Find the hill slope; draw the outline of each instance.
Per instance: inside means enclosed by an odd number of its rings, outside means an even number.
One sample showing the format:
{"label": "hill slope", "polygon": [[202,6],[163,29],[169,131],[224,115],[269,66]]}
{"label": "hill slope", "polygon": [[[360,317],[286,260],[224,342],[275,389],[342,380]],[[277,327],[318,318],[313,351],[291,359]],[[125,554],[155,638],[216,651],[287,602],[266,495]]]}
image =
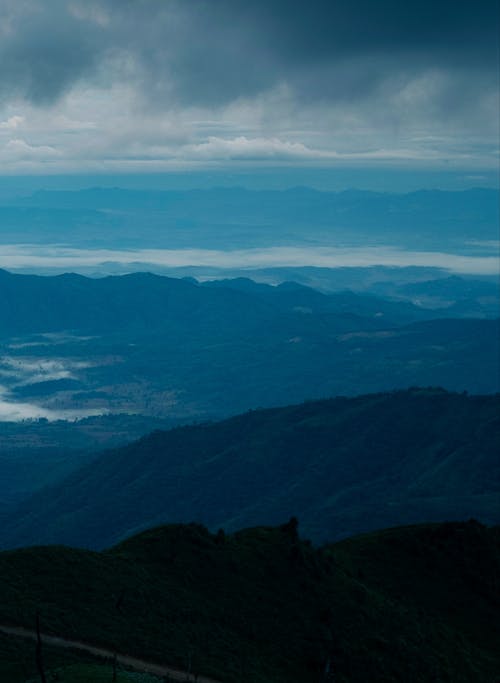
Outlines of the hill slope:
{"label": "hill slope", "polygon": [[482,394],[500,391],[499,355],[500,321],[489,319],[439,319],[440,311],[423,309],[406,302],[388,300],[369,295],[339,292],[327,295],[290,282],[273,287],[243,278],[202,284],[192,281],[137,273],[125,276],[94,279],[69,274],[53,277],[14,275],[0,270],[0,374],[2,378],[0,418],[16,420],[22,417],[69,418],[106,413],[131,413],[179,420],[223,417],[258,406],[269,407],[325,396],[350,395],[433,384],[452,390]]}
{"label": "hill slope", "polygon": [[[45,631],[164,664],[175,665],[231,683],[310,683],[320,680],[327,667],[339,683],[406,681],[414,682],[495,683],[500,665],[498,643],[500,544],[499,529],[487,529],[475,522],[402,528],[353,539],[317,550],[298,538],[293,520],[279,528],[256,528],[229,535],[212,535],[198,525],[162,527],[143,533],[102,554],[52,546],[0,553],[0,579],[4,587],[0,609],[0,622],[32,627],[38,610]],[[12,667],[12,647],[0,662],[0,668]]]}
{"label": "hill slope", "polygon": [[417,389],[401,392],[335,399],[270,410],[253,411],[221,422],[177,428],[167,432],[156,432],[124,448],[109,451],[56,486],[46,489],[20,505],[5,519],[0,537],[3,548],[36,543],[65,543],[97,548],[105,547],[138,530],[161,523],[191,520],[232,530],[255,524],[275,523],[294,514],[300,517],[305,534],[319,541],[332,540],[360,532],[399,524],[466,519],[473,516],[487,523],[500,523],[500,396],[466,396],[435,389]]}
{"label": "hill slope", "polygon": [[[366,295],[345,294],[325,295],[304,286],[285,284],[275,287],[254,284],[249,279],[246,287],[239,280],[202,285],[191,279],[180,279],[141,273],[92,279],[74,274],[54,276],[19,275],[0,270],[0,295],[4,303],[0,315],[0,335],[55,332],[69,330],[87,333],[143,332],[144,328],[158,330],[166,329],[171,333],[202,332],[215,332],[222,323],[225,334],[241,334],[262,321],[268,321],[278,314],[293,315],[295,306],[310,307],[310,313],[330,312],[339,315],[347,313],[351,324],[355,324],[356,314],[370,319],[379,308],[394,323],[409,322],[439,316],[406,302],[392,302]],[[382,326],[380,321],[374,321],[370,327],[378,329]]]}

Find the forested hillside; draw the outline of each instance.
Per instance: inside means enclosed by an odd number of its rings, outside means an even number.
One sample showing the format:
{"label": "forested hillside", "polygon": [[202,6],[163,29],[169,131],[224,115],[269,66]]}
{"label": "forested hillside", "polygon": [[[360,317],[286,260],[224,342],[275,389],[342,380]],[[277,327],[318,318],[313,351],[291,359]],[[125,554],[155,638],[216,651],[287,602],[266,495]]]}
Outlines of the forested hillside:
{"label": "forested hillside", "polygon": [[499,320],[492,319],[441,318],[444,312],[362,293],[344,292],[325,294],[290,282],[274,287],[243,279],[207,283],[142,274],[94,279],[73,275],[54,277],[21,276],[0,271],[0,376],[0,418],[18,420],[28,417],[73,419],[107,413],[124,413],[180,420],[222,417],[252,408],[273,406],[338,395],[351,395],[418,386],[442,386],[449,390],[483,394],[500,390]]}
{"label": "forested hillside", "polygon": [[458,520],[475,517],[486,523],[500,523],[500,396],[472,396],[452,394],[439,389],[416,389],[407,391],[321,401],[275,409],[252,411],[225,421],[177,428],[166,432],[159,431],[123,448],[108,451],[57,485],[41,491],[14,509],[4,522],[0,537],[3,547],[43,543],[59,543],[104,548],[136,530],[161,523],[192,521],[201,522],[216,530],[220,526],[232,531],[249,525],[275,523],[294,514],[300,518],[304,533],[316,541],[330,541],[363,531],[416,522]]}

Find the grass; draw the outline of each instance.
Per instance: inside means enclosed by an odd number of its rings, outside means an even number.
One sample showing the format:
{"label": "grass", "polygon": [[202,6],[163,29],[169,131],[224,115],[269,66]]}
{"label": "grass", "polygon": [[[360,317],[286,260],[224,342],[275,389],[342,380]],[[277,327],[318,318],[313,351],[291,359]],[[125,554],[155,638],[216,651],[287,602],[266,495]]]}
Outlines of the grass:
{"label": "grass", "polygon": [[[35,655],[35,645],[34,641],[9,637],[0,633],[0,680],[4,683],[25,683],[25,681],[35,681],[39,683],[40,679],[37,675]],[[85,670],[87,660],[92,661],[87,656],[67,650],[44,646],[43,655],[45,668],[48,673],[48,683],[57,680],[66,680],[52,677],[52,672],[70,671],[80,667]],[[86,683],[94,682],[92,678],[86,678]]]}
{"label": "grass", "polygon": [[[113,680],[113,671],[111,666],[99,664],[75,664],[67,666],[55,668],[47,672],[48,683],[111,683]],[[161,679],[150,675],[133,672],[121,671],[117,671],[116,683],[160,683]],[[28,683],[39,683],[40,678],[35,678],[25,682]]]}
{"label": "grass", "polygon": [[[474,522],[408,527],[362,536],[319,549],[298,538],[294,522],[275,528],[260,527],[231,534],[211,534],[201,525],[175,525],[152,529],[102,553],[59,547],[34,548],[0,553],[0,578],[3,586],[0,621],[33,627],[36,610],[41,614],[43,629],[149,660],[191,670],[231,683],[316,683],[329,660],[339,683],[389,682],[497,683],[500,657],[497,647],[500,620],[497,579],[500,567],[500,531]],[[0,680],[19,681],[29,678],[9,678],[4,672],[15,665],[17,655],[13,650],[0,662]]]}

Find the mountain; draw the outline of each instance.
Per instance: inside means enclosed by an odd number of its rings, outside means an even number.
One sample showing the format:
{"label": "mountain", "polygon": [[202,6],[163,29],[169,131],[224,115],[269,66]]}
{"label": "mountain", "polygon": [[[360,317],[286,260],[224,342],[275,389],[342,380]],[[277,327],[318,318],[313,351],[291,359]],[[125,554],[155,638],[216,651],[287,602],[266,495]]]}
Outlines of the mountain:
{"label": "mountain", "polygon": [[[310,313],[335,313],[339,329],[350,327],[358,329],[368,324],[368,320],[356,321],[356,317],[373,318],[376,313],[393,324],[408,323],[437,316],[408,303],[387,301],[380,298],[347,293],[328,296],[306,287],[289,283],[274,287],[256,284],[244,279],[212,283],[201,285],[193,279],[179,279],[142,273],[93,279],[74,274],[54,276],[18,275],[2,270],[0,274],[0,294],[3,304],[0,314],[0,336],[66,331],[70,330],[81,333],[140,332],[145,329],[166,330],[170,333],[183,332],[215,332],[221,325],[224,332],[229,333],[234,326],[237,333],[248,332],[255,324],[268,322],[278,314],[297,318],[297,307],[308,307]],[[381,327],[380,321],[371,321],[371,327]],[[342,317],[347,318],[349,322],[342,322]]]}
{"label": "mountain", "polygon": [[258,524],[275,523],[294,514],[300,517],[304,533],[316,541],[330,541],[364,531],[407,523],[477,518],[486,523],[500,523],[500,396],[467,396],[430,388],[320,401],[270,410],[257,410],[217,423],[202,424],[155,432],[128,446],[106,452],[58,484],[45,489],[20,504],[4,517],[0,538],[3,548],[39,543],[61,543],[96,548],[104,548],[138,530],[157,524],[190,520],[230,530]]}
{"label": "mountain", "polygon": [[120,415],[102,415],[74,421],[63,420],[51,421],[45,419],[17,422],[0,422],[0,500],[3,504],[16,502],[27,497],[43,486],[53,483],[77,469],[85,462],[95,459],[96,453],[105,449],[127,444],[157,429],[168,429],[179,424],[179,421],[143,417],[139,415]]}
{"label": "mountain", "polygon": [[24,417],[73,418],[102,413],[133,413],[176,420],[218,418],[259,406],[266,407],[336,395],[353,395],[418,385],[440,385],[447,389],[481,394],[500,391],[499,352],[499,321],[486,319],[439,319],[440,312],[423,310],[409,303],[349,292],[323,293],[289,282],[274,287],[242,279],[205,283],[138,273],[126,276],[94,279],[69,274],[55,277],[22,276],[0,271],[0,368],[1,384],[0,417],[13,420]]}
{"label": "mountain", "polygon": [[[478,314],[497,318],[500,309],[499,302],[499,280],[494,281],[469,278],[461,278],[457,276],[450,276],[445,278],[409,283],[393,288],[394,297],[406,300],[410,300],[421,306],[441,309],[441,314],[445,313],[450,316],[461,317],[473,316]],[[378,294],[383,296],[384,290],[383,285],[376,288]]]}
{"label": "mountain", "polygon": [[[433,190],[400,194],[363,191],[323,192],[304,187],[281,191],[249,190],[238,187],[221,187],[201,190],[151,191],[96,187],[78,191],[38,191],[29,196],[10,199],[0,209],[0,235],[4,243],[39,244],[64,244],[70,246],[124,250],[142,247],[176,249],[182,248],[235,249],[283,245],[306,246],[312,244],[335,245],[396,245],[406,249],[461,250],[471,240],[498,240],[498,190],[479,188],[453,192]],[[141,228],[140,238],[137,229],[139,224]]]}
{"label": "mountain", "polygon": [[[476,683],[497,683],[500,661],[498,646],[500,545],[499,528],[488,529],[474,521],[390,529],[317,549],[299,538],[295,519],[277,528],[259,527],[229,535],[222,532],[213,535],[200,525],[176,525],[149,530],[101,553],[59,547],[40,547],[0,553],[0,580],[3,586],[0,607],[0,626],[34,628],[37,613],[44,633],[99,646],[113,653],[125,653],[149,662],[170,665],[191,672],[191,681],[201,674],[225,683],[315,683],[319,680],[333,680],[342,683],[385,683],[389,681]],[[47,679],[68,682],[112,680],[111,663],[82,664],[82,654],[44,646],[43,651]],[[34,645],[3,631],[0,636],[0,676],[11,683],[22,683],[36,675]],[[119,681],[144,680],[139,675],[122,672]],[[83,671],[93,671],[94,677],[84,678]]]}

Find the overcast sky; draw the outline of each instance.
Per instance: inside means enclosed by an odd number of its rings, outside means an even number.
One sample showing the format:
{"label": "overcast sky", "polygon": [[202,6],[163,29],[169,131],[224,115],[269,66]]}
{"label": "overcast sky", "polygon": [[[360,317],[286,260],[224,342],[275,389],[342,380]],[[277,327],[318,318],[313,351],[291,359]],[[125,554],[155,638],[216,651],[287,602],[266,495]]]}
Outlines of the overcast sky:
{"label": "overcast sky", "polygon": [[172,169],[274,164],[331,166],[362,165],[442,168],[493,169],[498,160],[498,3],[494,0],[409,0],[111,0],[0,0],[0,162],[3,173],[152,171]]}

